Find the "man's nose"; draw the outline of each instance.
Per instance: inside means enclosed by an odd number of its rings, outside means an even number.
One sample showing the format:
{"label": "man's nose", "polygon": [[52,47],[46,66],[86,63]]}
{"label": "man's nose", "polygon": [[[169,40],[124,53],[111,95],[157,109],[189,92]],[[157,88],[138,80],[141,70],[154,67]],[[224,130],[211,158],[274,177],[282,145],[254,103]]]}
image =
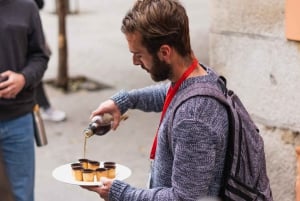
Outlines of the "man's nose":
{"label": "man's nose", "polygon": [[140,65],[143,63],[140,61],[141,60],[137,58],[137,56],[133,56],[133,64],[136,65]]}

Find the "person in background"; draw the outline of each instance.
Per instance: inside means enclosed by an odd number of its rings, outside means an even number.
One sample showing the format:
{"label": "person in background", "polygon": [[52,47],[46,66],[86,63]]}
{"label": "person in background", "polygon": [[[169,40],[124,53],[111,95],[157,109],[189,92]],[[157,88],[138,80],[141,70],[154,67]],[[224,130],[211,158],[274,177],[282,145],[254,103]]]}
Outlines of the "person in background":
{"label": "person in background", "polygon": [[199,63],[191,48],[189,32],[189,21],[184,6],[177,0],[137,0],[123,19],[121,30],[125,35],[132,58],[133,64],[139,66],[148,72],[154,81],[169,81],[139,89],[135,89],[128,91],[122,90],[114,95],[108,100],[101,103],[97,109],[92,112],[91,117],[109,112],[114,118],[112,129],[116,129],[119,124],[121,115],[130,109],[137,109],[147,112],[162,112],[161,120],[152,147],[150,157],[152,164],[149,185],[149,189],[136,188],[123,181],[103,178],[101,186],[81,186],[99,194],[104,200],[117,201],[177,201],[181,200],[188,201],[195,201],[218,198],[222,191],[222,185],[224,170],[225,155],[227,146],[227,138],[229,130],[229,121],[226,107],[213,98],[202,96],[192,96],[174,109],[177,98],[186,95],[195,83],[206,83],[214,87],[222,88],[218,80],[219,76],[210,68]]}
{"label": "person in background", "polygon": [[38,8],[32,0],[0,0],[0,75],[2,82],[0,82],[0,146],[3,159],[3,165],[8,178],[15,201],[34,201],[35,162],[35,152],[33,110],[35,103],[35,99],[34,95],[36,87],[42,78],[46,69],[49,58],[45,45],[45,41],[41,22]]}
{"label": "person in background", "polygon": [[56,122],[60,122],[66,120],[66,114],[64,111],[56,109],[52,107],[45,91],[43,82],[41,81],[38,85],[36,89],[36,101],[40,108],[40,111],[42,119],[48,121]]}
{"label": "person in background", "polygon": [[[53,108],[52,105],[51,105],[46,92],[43,81],[41,81],[38,85],[36,89],[36,101],[39,106],[41,110],[40,111],[41,115],[44,120],[50,120],[48,121],[58,122],[66,120],[66,113],[63,111]],[[39,9],[42,9],[44,6],[44,0],[35,0],[36,3]],[[51,51],[49,46],[46,42],[46,47],[48,51],[49,57],[51,56]]]}

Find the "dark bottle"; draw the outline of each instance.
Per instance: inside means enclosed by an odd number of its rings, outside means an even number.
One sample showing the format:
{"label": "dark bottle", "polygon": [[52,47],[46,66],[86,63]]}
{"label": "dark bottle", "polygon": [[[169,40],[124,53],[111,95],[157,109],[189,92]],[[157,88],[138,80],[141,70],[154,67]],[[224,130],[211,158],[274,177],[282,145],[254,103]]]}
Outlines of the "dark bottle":
{"label": "dark bottle", "polygon": [[[104,135],[111,130],[112,122],[113,122],[113,118],[110,114],[106,113],[101,116],[94,116],[91,121],[91,122],[88,127],[84,131],[84,133],[87,138],[92,136],[95,135],[101,136]],[[121,118],[121,120],[125,120],[129,117],[126,115],[122,115]]]}

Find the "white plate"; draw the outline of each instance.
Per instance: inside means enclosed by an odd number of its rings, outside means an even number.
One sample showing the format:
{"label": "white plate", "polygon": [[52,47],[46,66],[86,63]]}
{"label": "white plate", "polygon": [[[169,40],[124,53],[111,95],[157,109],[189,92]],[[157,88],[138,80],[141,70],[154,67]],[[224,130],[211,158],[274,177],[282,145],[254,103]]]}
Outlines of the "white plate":
{"label": "white plate", "polygon": [[[100,186],[102,185],[101,182],[95,180],[94,182],[88,182],[80,181],[76,181],[73,176],[72,173],[71,163],[70,163],[58,167],[53,170],[52,174],[55,179],[62,182],[70,184],[85,186]],[[131,175],[131,170],[127,167],[123,165],[117,164],[116,165],[116,175],[115,179],[122,180],[126,179],[127,178]]]}

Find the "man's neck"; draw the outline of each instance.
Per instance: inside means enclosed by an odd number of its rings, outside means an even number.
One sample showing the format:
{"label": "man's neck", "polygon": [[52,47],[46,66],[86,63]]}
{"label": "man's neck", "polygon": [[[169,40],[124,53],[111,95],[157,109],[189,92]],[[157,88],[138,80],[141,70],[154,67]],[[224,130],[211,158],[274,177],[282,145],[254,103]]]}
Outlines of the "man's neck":
{"label": "man's neck", "polygon": [[[172,71],[173,73],[171,78],[169,79],[174,83],[179,80],[180,78],[184,73],[192,64],[196,58],[184,58],[180,57],[176,59],[175,58],[172,65],[173,67]],[[197,61],[197,65],[193,72],[187,77],[190,77],[203,76],[207,74],[205,70],[201,67],[201,66]]]}

